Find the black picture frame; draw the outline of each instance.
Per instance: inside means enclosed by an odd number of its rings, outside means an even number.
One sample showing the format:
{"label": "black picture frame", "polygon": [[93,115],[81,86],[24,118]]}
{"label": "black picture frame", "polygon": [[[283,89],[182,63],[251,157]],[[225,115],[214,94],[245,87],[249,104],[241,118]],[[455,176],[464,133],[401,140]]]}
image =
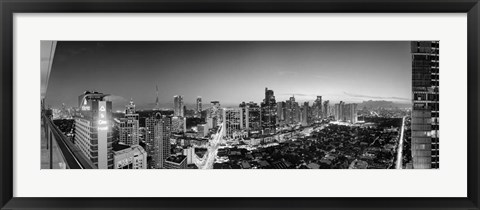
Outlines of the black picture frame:
{"label": "black picture frame", "polygon": [[[1,75],[0,96],[1,100],[0,125],[1,142],[0,147],[1,160],[0,169],[0,186],[1,192],[0,203],[1,209],[123,209],[375,209],[479,209],[479,146],[478,142],[479,94],[479,20],[480,6],[477,0],[336,0],[248,0],[243,1],[235,0],[89,0],[82,1],[78,0],[68,1],[64,0],[0,0],[1,16],[1,52],[0,61],[2,68]],[[200,198],[40,198],[13,197],[13,109],[13,45],[13,14],[18,13],[152,13],[156,12],[175,13],[260,13],[345,13],[468,13],[468,152],[468,196],[464,198],[342,198]]]}

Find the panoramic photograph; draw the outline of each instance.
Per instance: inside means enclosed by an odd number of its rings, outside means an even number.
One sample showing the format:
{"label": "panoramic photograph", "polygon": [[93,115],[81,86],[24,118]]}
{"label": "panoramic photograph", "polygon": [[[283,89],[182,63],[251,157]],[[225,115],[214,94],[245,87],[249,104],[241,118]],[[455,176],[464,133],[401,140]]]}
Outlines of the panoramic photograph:
{"label": "panoramic photograph", "polygon": [[41,169],[439,169],[439,41],[431,40],[409,41],[56,41],[46,40],[40,42],[41,96]]}

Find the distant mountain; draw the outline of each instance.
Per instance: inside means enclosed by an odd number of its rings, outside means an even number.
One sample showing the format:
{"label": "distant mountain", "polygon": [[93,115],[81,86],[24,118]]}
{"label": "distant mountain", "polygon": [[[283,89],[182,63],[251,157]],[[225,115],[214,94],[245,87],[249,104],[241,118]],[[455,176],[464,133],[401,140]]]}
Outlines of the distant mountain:
{"label": "distant mountain", "polygon": [[369,109],[384,108],[411,108],[413,104],[409,103],[405,103],[389,101],[381,100],[376,101],[370,100],[368,101],[363,101],[363,102],[358,104],[358,109],[362,109],[365,107]]}

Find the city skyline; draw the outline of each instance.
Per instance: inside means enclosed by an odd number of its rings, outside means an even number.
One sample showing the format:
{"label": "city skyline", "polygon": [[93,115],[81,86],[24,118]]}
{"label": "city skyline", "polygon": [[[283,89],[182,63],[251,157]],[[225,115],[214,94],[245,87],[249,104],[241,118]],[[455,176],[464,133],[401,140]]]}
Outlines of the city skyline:
{"label": "city skyline", "polygon": [[[294,94],[298,102],[308,101],[312,102],[317,95],[322,95],[324,99],[332,101],[360,102],[370,100],[381,100],[394,101],[407,104],[411,103],[411,74],[409,42],[263,42],[239,41],[235,42],[58,42],[46,95],[46,104],[58,108],[64,103],[68,106],[76,107],[76,95],[88,89],[113,94],[109,98],[113,103],[113,109],[117,110],[123,108],[132,97],[139,109],[155,108],[156,86],[159,90],[159,102],[163,108],[173,109],[173,100],[175,95],[183,96],[184,104],[193,109],[197,96],[202,96],[203,104],[208,107],[210,101],[218,100],[224,106],[235,106],[243,101],[247,102],[252,101],[259,103],[263,98],[263,89],[267,87],[274,90],[277,101],[285,101]],[[234,94],[240,91],[246,94]]]}

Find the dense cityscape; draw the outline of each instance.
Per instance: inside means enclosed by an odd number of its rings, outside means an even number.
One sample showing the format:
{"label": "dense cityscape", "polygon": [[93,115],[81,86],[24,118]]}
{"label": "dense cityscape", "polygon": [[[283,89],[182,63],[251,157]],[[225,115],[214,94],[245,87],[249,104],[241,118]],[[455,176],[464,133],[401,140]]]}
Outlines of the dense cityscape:
{"label": "dense cityscape", "polygon": [[[201,96],[194,98],[185,98],[181,94],[173,96],[173,107],[163,107],[159,97],[159,87],[156,87],[155,105],[148,109],[138,109],[133,98],[125,105],[124,110],[114,110],[108,93],[90,90],[78,94],[78,107],[68,107],[64,104],[60,107],[50,108],[42,101],[42,116],[51,120],[68,144],[85,157],[86,162],[99,169],[393,169],[438,168],[438,42],[412,42],[412,102],[404,104],[383,100],[371,100],[358,103],[329,100],[319,95],[314,101],[297,100],[294,94],[286,101],[276,101],[274,88],[261,90],[264,94],[263,101],[239,101],[237,106],[222,105],[221,100],[204,102]],[[67,168],[64,164],[53,168]]]}

